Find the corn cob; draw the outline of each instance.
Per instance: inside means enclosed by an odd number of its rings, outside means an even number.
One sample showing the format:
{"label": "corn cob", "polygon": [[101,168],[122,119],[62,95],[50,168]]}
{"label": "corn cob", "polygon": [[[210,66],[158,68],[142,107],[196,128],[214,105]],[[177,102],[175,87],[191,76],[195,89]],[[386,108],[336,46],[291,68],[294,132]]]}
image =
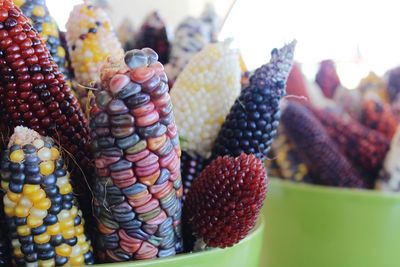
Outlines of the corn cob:
{"label": "corn cob", "polygon": [[368,99],[363,102],[362,106],[361,123],[370,128],[378,131],[382,133],[391,141],[396,131],[397,127],[399,123],[398,119],[393,112],[391,107],[389,104],[383,103],[373,99]]}
{"label": "corn cob", "polygon": [[[294,144],[290,142],[285,132],[284,131],[283,127],[280,127],[279,134],[275,140],[272,145],[272,151],[275,158],[271,161],[276,164],[280,178],[297,182],[303,182],[312,183],[312,178],[309,172],[309,170],[306,164],[297,150]],[[270,171],[270,176],[273,175]]]}
{"label": "corn cob", "polygon": [[[307,86],[300,67],[299,63],[294,62],[291,72],[289,74],[286,85],[286,89],[287,95],[292,96],[300,97],[304,97],[305,98],[300,101],[308,101],[308,98],[309,99]],[[299,101],[301,99],[299,98],[290,98],[290,100],[295,100]]]}
{"label": "corn cob", "polygon": [[180,135],[185,142],[181,143],[184,150],[196,152],[203,157],[209,157],[211,153],[212,145],[217,136],[224,119],[228,113],[231,106],[240,92],[240,80],[241,76],[240,71],[238,51],[229,48],[231,42],[224,42],[222,43],[208,44],[203,50],[193,57],[178,78],[171,93],[171,97],[175,110],[175,115],[177,124],[180,130]]}
{"label": "corn cob", "polygon": [[387,103],[389,99],[388,96],[388,92],[386,83],[383,79],[378,76],[373,72],[370,72],[366,77],[361,80],[357,88],[357,90],[361,92],[364,98],[369,98],[367,97],[373,96],[378,97],[381,102]]}
{"label": "corn cob", "polygon": [[105,63],[109,56],[118,58],[123,56],[123,49],[113,29],[110,19],[102,9],[92,5],[81,4],[74,7],[70,15],[66,26],[67,28],[66,37],[72,66],[74,73],[75,80],[79,85],[76,86],[76,90],[83,108],[85,109],[90,101],[85,87],[92,87],[100,81],[99,72],[99,68],[101,64]]}
{"label": "corn cob", "polygon": [[171,44],[171,50],[169,60],[169,62],[166,66],[166,72],[171,84],[173,84],[177,77],[187,64],[192,57],[194,55],[202,50],[205,45],[211,42],[210,35],[210,28],[204,22],[199,19],[191,17],[187,17],[183,22],[179,24],[176,30],[174,35],[174,39]]}
{"label": "corn cob", "polygon": [[217,42],[218,40],[218,36],[220,29],[221,25],[221,21],[215,9],[215,6],[211,3],[207,3],[204,8],[201,14],[200,18],[209,28],[210,38],[211,42]]}
{"label": "corn cob", "polygon": [[185,200],[187,194],[194,180],[201,172],[205,166],[206,164],[206,160],[202,157],[199,155],[195,153],[190,153],[183,151],[182,150],[181,161],[181,171],[183,187],[184,192],[183,193],[183,200]]}
{"label": "corn cob", "polygon": [[70,175],[65,165],[59,149],[51,138],[41,136],[35,131],[22,127],[16,127],[15,132],[11,137],[8,149],[2,154],[1,175],[1,187],[5,191],[4,202],[4,207],[13,247],[13,260],[17,266],[61,266],[65,265],[78,266],[85,264],[93,264],[93,256],[90,243],[84,232],[84,221],[82,217],[82,213],[78,208],[72,192],[72,187],[69,180]]}
{"label": "corn cob", "polygon": [[397,128],[396,132],[391,142],[390,149],[385,158],[382,170],[376,183],[376,189],[387,192],[400,192],[400,166],[399,162],[400,152],[400,128]]}
{"label": "corn cob", "polygon": [[128,18],[124,18],[122,22],[118,28],[117,31],[118,38],[122,45],[124,50],[127,51],[131,50],[135,48],[135,30],[133,24],[133,22]]}
{"label": "corn cob", "polygon": [[95,185],[95,213],[98,219],[99,241],[99,258],[103,261],[117,262],[170,256],[182,250],[180,229],[181,201],[183,191],[180,170],[180,159],[181,152],[169,94],[166,75],[156,53],[148,48],[140,50],[132,50],[125,54],[125,62],[112,62],[104,67],[101,74],[102,80],[102,89],[96,96],[96,102],[91,110],[92,145],[95,157],[97,179]]}
{"label": "corn cob", "polygon": [[[10,252],[11,252],[10,246],[11,244],[7,231],[7,227],[6,220],[4,212],[4,205],[3,201],[1,201],[0,202],[0,266],[3,267],[7,267],[11,265],[11,256]],[[3,190],[0,190],[0,199],[2,200],[3,199],[5,194]],[[1,176],[1,164],[3,163],[0,158],[0,178]]]}
{"label": "corn cob", "polygon": [[256,70],[250,79],[250,85],[242,91],[232,107],[220,130],[213,149],[213,157],[226,155],[237,156],[243,152],[247,154],[254,154],[261,159],[268,154],[273,140],[277,132],[277,128],[279,124],[280,112],[279,104],[280,100],[285,94],[285,84],[293,62],[293,55],[296,41],[294,41],[279,50],[275,48],[271,54],[271,59],[269,63],[262,66]]}
{"label": "corn cob", "polygon": [[243,153],[239,157],[235,158],[227,156],[219,157],[211,162],[201,173],[195,180],[185,202],[184,209],[185,220],[189,225],[198,239],[195,249],[203,247],[205,245],[211,247],[225,247],[232,246],[245,237],[255,224],[267,192],[267,176],[262,161],[253,155],[247,155]]}
{"label": "corn cob", "polygon": [[319,86],[325,96],[326,97],[332,99],[334,96],[337,89],[340,85],[340,81],[337,73],[335,63],[331,60],[325,60],[320,63],[320,67],[317,73],[315,81]]}
{"label": "corn cob", "polygon": [[389,99],[390,102],[395,102],[399,101],[400,85],[400,66],[389,71],[388,76],[388,85],[387,87]]}
{"label": "corn cob", "polygon": [[366,184],[357,171],[340,152],[328,135],[322,125],[314,115],[305,106],[293,102],[288,104],[283,113],[281,120],[288,136],[289,140],[294,143],[314,178],[316,183],[327,185],[343,187],[350,187],[361,188],[366,186]]}
{"label": "corn cob", "polygon": [[29,18],[32,26],[38,31],[39,35],[45,43],[48,50],[53,59],[57,64],[60,71],[69,79],[70,77],[68,70],[66,67],[66,52],[64,48],[61,44],[59,34],[59,30],[55,20],[51,16],[46,4],[46,0],[14,0],[14,2],[21,10],[25,16]]}
{"label": "corn cob", "polygon": [[159,61],[163,64],[168,63],[170,49],[170,45],[165,24],[159,13],[155,11],[147,16],[136,37],[136,48],[140,49],[143,48],[148,47],[154,50],[159,56]]}
{"label": "corn cob", "polygon": [[381,167],[386,154],[389,149],[389,140],[381,133],[363,126],[355,120],[350,118],[343,118],[333,113],[328,111],[311,108],[312,112],[319,120],[324,127],[326,131],[331,138],[337,145],[340,150],[355,166],[359,166],[376,174]]}

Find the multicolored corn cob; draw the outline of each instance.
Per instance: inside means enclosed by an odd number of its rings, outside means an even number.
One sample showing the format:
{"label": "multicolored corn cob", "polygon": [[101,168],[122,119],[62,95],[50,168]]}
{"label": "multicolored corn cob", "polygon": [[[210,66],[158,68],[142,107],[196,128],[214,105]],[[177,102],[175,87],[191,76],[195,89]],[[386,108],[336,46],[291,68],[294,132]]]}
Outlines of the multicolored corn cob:
{"label": "multicolored corn cob", "polygon": [[390,149],[385,158],[383,166],[379,178],[376,182],[376,189],[387,192],[400,192],[400,164],[399,160],[400,154],[400,128],[398,128],[391,142]]}
{"label": "multicolored corn cob", "polygon": [[[44,136],[51,136],[58,143],[83,166],[87,166],[89,161],[86,154],[85,147],[88,143],[89,139],[87,124],[77,99],[72,93],[71,90],[65,82],[64,77],[51,57],[45,45],[37,33],[28,22],[28,20],[10,0],[0,1],[0,71],[2,79],[0,81],[0,105],[2,109],[1,118],[3,123],[11,129],[20,125],[27,126]],[[86,182],[82,181],[74,181],[79,188],[85,188]]]}
{"label": "multicolored corn cob", "polygon": [[[274,157],[271,161],[276,164],[280,178],[297,182],[303,182],[312,183],[312,178],[306,163],[305,163],[295,145],[290,142],[282,126],[280,125],[279,134],[272,144],[272,150]],[[272,175],[272,173],[269,174]]]}
{"label": "multicolored corn cob", "polygon": [[399,124],[398,119],[393,112],[389,104],[383,103],[373,99],[368,99],[363,102],[362,108],[361,123],[370,128],[378,131],[382,133],[391,141],[394,135]]}
{"label": "multicolored corn cob", "polygon": [[254,226],[260,211],[267,192],[267,179],[265,170],[262,161],[253,155],[247,155],[243,153],[239,157],[235,158],[227,156],[219,157],[211,162],[194,181],[185,201],[184,210],[185,219],[198,240],[196,246],[204,247],[205,246],[222,248],[232,246],[244,238]]}
{"label": "multicolored corn cob", "polygon": [[7,217],[7,221],[13,248],[13,261],[16,266],[80,266],[94,263],[91,245],[85,234],[82,213],[79,209],[72,191],[70,176],[63,159],[60,155],[61,151],[51,138],[41,136],[35,131],[22,127],[16,127],[14,133],[11,137],[8,149],[3,152],[1,159],[1,187],[5,191],[4,202],[4,211]]}
{"label": "multicolored corn cob", "polygon": [[296,147],[310,171],[316,183],[326,185],[345,187],[364,188],[366,184],[357,171],[341,153],[328,135],[323,126],[313,114],[304,106],[298,103],[290,102],[283,112],[281,120],[289,139]]}
{"label": "multicolored corn cob", "polygon": [[[11,247],[11,242],[9,238],[7,226],[6,219],[4,212],[4,205],[3,201],[0,201],[0,266],[2,267],[6,267],[11,266],[11,259],[12,255],[10,245]],[[3,190],[0,190],[0,199],[3,200],[5,193]],[[3,168],[1,164],[3,163],[0,158],[0,180],[1,178],[1,169]]]}
{"label": "multicolored corn cob", "polygon": [[182,250],[181,235],[181,201],[183,190],[180,172],[180,146],[169,94],[166,75],[156,53],[148,48],[140,50],[132,50],[125,54],[125,62],[113,62],[102,69],[102,89],[96,96],[96,102],[91,111],[91,125],[97,177],[94,188],[95,194],[95,213],[98,220],[98,245],[99,258],[103,261],[114,262],[172,256]]}
{"label": "multicolored corn cob", "polygon": [[171,51],[170,53],[169,62],[166,66],[166,72],[168,76],[170,83],[173,84],[178,76],[193,56],[197,53],[202,50],[205,45],[211,42],[210,35],[210,28],[202,20],[191,17],[187,17],[183,22],[179,24],[176,30],[174,35],[174,39],[171,44]]}
{"label": "multicolored corn cob", "polygon": [[182,150],[181,161],[181,171],[183,187],[184,192],[183,193],[183,200],[185,200],[187,194],[194,180],[201,172],[205,166],[206,164],[206,160],[202,157],[199,155],[195,153],[190,153],[183,151]]}
{"label": "multicolored corn cob", "polygon": [[205,6],[201,14],[200,18],[209,28],[210,38],[211,42],[217,42],[218,40],[218,36],[220,29],[221,25],[221,21],[215,9],[215,6],[210,2],[205,5]]}
{"label": "multicolored corn cob", "polygon": [[319,120],[332,140],[336,143],[341,152],[355,165],[372,172],[377,173],[381,167],[386,154],[389,149],[389,145],[390,143],[386,136],[379,132],[366,127],[355,120],[348,117],[344,117],[325,110],[311,108],[312,112]]}
{"label": "multicolored corn cob", "polygon": [[387,86],[385,81],[373,72],[370,72],[366,77],[361,80],[357,88],[357,90],[361,92],[364,98],[374,97],[378,97],[380,101],[384,102],[385,103],[389,101]]}
{"label": "multicolored corn cob", "polygon": [[331,60],[325,60],[320,63],[320,67],[317,73],[315,81],[320,87],[320,88],[325,96],[326,97],[331,99],[334,97],[336,90],[340,85],[340,80],[336,71],[336,67],[334,62]]}
{"label": "multicolored corn cob", "polygon": [[148,47],[154,50],[159,56],[159,61],[163,64],[168,63],[169,58],[170,46],[170,42],[169,42],[166,28],[164,20],[161,17],[159,13],[156,11],[150,14],[145,18],[144,22],[136,36],[136,43],[135,47],[139,49],[143,48]]}
{"label": "multicolored corn cob", "polygon": [[135,30],[133,22],[128,18],[124,18],[117,30],[117,32],[118,38],[122,45],[124,50],[127,51],[134,49],[136,41],[135,40]]}
{"label": "multicolored corn cob", "polygon": [[87,93],[87,87],[93,87],[96,83],[100,82],[99,70],[101,65],[106,62],[108,56],[119,58],[123,56],[123,50],[121,45],[113,28],[110,20],[106,13],[101,8],[91,5],[85,4],[81,4],[74,7],[70,15],[66,26],[67,30],[66,35],[72,67],[74,71],[75,80],[78,84],[76,90],[83,108],[88,106],[89,99]]}
{"label": "multicolored corn cob", "polygon": [[59,30],[56,22],[51,16],[46,4],[46,0],[14,0],[14,2],[21,10],[25,16],[29,18],[32,26],[38,31],[39,35],[45,43],[48,50],[53,59],[57,64],[60,71],[68,78],[70,77],[68,70],[66,67],[66,52],[64,48],[61,44],[59,34]]}
{"label": "multicolored corn cob", "polygon": [[239,94],[241,89],[240,84],[241,75],[239,61],[239,55],[237,50],[230,49],[230,42],[223,42],[221,43],[209,44],[200,52],[193,57],[175,82],[173,90],[171,92],[171,97],[175,110],[176,121],[179,128],[181,138],[185,141],[182,144],[183,149],[187,151],[193,151],[206,158],[210,156],[213,143],[230,108]]}
{"label": "multicolored corn cob", "polygon": [[232,107],[222,126],[214,145],[213,152],[213,158],[226,155],[237,156],[243,152],[247,154],[255,154],[257,157],[262,158],[267,155],[270,149],[273,139],[277,133],[277,128],[279,124],[280,112],[279,104],[281,99],[285,94],[285,84],[293,63],[293,55],[296,42],[294,41],[280,49],[274,49],[271,54],[271,59],[269,63],[264,65],[256,70],[250,79],[250,85],[242,91]]}

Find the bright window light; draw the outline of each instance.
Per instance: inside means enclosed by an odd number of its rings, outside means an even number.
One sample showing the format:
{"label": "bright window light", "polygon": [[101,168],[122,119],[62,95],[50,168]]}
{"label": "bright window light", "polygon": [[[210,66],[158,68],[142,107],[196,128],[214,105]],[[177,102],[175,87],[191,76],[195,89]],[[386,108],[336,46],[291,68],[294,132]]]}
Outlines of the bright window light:
{"label": "bright window light", "polygon": [[65,26],[69,17],[69,15],[73,7],[74,6],[83,2],[82,0],[69,0],[65,1],[55,0],[47,0],[46,3],[49,9],[51,14],[56,20],[61,31],[66,31]]}

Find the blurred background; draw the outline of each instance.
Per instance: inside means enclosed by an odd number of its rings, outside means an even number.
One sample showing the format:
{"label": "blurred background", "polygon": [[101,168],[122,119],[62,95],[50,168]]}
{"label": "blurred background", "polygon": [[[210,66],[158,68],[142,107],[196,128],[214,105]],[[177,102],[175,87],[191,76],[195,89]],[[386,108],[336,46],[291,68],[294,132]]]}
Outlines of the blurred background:
{"label": "blurred background", "polygon": [[[362,77],[366,76],[370,70],[382,76],[385,71],[397,65],[400,57],[400,36],[391,32],[392,25],[396,25],[398,21],[396,1],[389,0],[353,1],[339,0],[335,1],[323,0],[304,0],[300,1],[292,0],[268,1],[246,0],[168,0],[150,0],[146,1],[130,0],[98,0],[97,4],[105,6],[116,28],[124,18],[129,17],[136,27],[140,26],[146,15],[152,11],[158,10],[166,22],[169,33],[172,34],[174,29],[180,21],[189,15],[198,16],[206,3],[212,2],[218,14],[223,17],[227,14],[231,6],[235,3],[226,21],[219,38],[233,37],[235,46],[240,48],[246,63],[251,70],[265,62],[271,49],[295,38],[299,41],[296,53],[296,60],[301,63],[303,72],[308,78],[313,79],[317,70],[319,62],[324,59],[332,59],[336,62],[337,70],[343,85],[350,89],[355,88]],[[73,6],[84,1],[76,0],[63,1],[61,6],[59,0],[47,0],[51,12],[58,22],[60,29],[64,30],[69,13]]]}

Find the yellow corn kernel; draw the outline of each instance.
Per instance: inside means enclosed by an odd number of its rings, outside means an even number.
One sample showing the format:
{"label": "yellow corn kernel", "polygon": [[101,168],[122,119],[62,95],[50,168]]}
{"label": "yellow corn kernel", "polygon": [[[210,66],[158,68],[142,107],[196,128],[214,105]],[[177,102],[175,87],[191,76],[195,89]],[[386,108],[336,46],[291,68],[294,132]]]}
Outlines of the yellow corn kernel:
{"label": "yellow corn kernel", "polygon": [[87,242],[86,236],[83,234],[77,234],[78,244],[81,245]]}
{"label": "yellow corn kernel", "polygon": [[64,48],[60,46],[57,48],[57,55],[62,58],[64,58],[66,53]]}
{"label": "yellow corn kernel", "polygon": [[33,8],[32,13],[35,16],[40,17],[44,17],[45,15],[45,9],[41,6],[37,6]]}
{"label": "yellow corn kernel", "polygon": [[68,218],[68,219],[60,221],[59,224],[60,222],[61,231],[63,231],[70,228],[74,227],[74,221],[70,218]]}
{"label": "yellow corn kernel", "polygon": [[25,157],[23,150],[19,149],[14,151],[10,154],[10,161],[15,163],[19,163],[24,160],[24,155]]}
{"label": "yellow corn kernel", "polygon": [[40,185],[25,184],[23,187],[23,194],[26,196],[30,196],[35,194],[41,189]]}
{"label": "yellow corn kernel", "polygon": [[72,191],[72,187],[70,183],[67,183],[67,184],[60,186],[59,191],[60,189],[60,194],[64,195],[67,194],[71,193]]}
{"label": "yellow corn kernel", "polygon": [[45,161],[50,160],[51,156],[51,151],[50,149],[46,147],[42,147],[42,148],[38,150],[37,154],[39,158],[43,161]]}
{"label": "yellow corn kernel", "polygon": [[51,160],[58,160],[60,156],[60,153],[58,149],[54,147],[52,147],[51,150]]}
{"label": "yellow corn kernel", "polygon": [[31,228],[35,228],[41,226],[43,223],[43,219],[41,218],[39,218],[35,216],[30,215],[29,217],[28,215],[27,222],[27,226],[29,226]]}
{"label": "yellow corn kernel", "polygon": [[90,249],[90,246],[88,242],[83,242],[85,243],[80,244],[81,249],[81,253],[83,254],[87,253]]}
{"label": "yellow corn kernel", "polygon": [[40,169],[40,173],[45,176],[49,175],[53,173],[55,169],[55,165],[53,161],[43,161],[45,162],[41,162],[39,166]]}
{"label": "yellow corn kernel", "polygon": [[56,235],[60,233],[61,232],[61,228],[59,223],[55,223],[55,224],[48,226],[47,227],[47,233],[50,235]]}
{"label": "yellow corn kernel", "polygon": [[66,244],[62,244],[62,245],[56,247],[55,250],[56,254],[60,256],[67,257],[69,257],[71,253],[72,249],[72,247]]}
{"label": "yellow corn kernel", "polygon": [[50,241],[50,235],[45,232],[45,233],[38,235],[34,236],[34,241],[39,244],[44,244]]}
{"label": "yellow corn kernel", "polygon": [[55,265],[55,261],[54,259],[50,259],[48,260],[40,260],[39,262],[39,266],[42,267],[54,267]]}
{"label": "yellow corn kernel", "polygon": [[18,202],[21,197],[21,194],[15,193],[11,191],[9,191],[7,192],[7,196],[11,201],[16,202]]}
{"label": "yellow corn kernel", "polygon": [[35,194],[26,195],[34,204],[40,200],[45,198],[46,196],[46,194],[44,190],[43,189],[39,189]]}
{"label": "yellow corn kernel", "polygon": [[68,228],[70,229],[66,229],[62,230],[62,235],[65,239],[69,239],[74,237],[75,235],[75,229],[73,228]]}
{"label": "yellow corn kernel", "polygon": [[7,216],[11,217],[15,216],[15,208],[13,207],[4,207],[4,211]]}
{"label": "yellow corn kernel", "polygon": [[29,208],[19,205],[17,205],[15,209],[15,214],[16,216],[21,218],[26,217],[29,215]]}
{"label": "yellow corn kernel", "polygon": [[23,254],[20,246],[14,248],[14,253],[15,257],[20,258],[24,256]]}
{"label": "yellow corn kernel", "polygon": [[13,0],[14,4],[19,7],[21,7],[25,2],[25,0]]}
{"label": "yellow corn kernel", "polygon": [[27,236],[31,234],[31,230],[28,226],[24,225],[22,226],[18,226],[17,228],[17,232],[19,236]]}
{"label": "yellow corn kernel", "polygon": [[84,259],[83,255],[78,255],[80,256],[72,257],[69,259],[69,263],[73,266],[82,266],[84,263]]}
{"label": "yellow corn kernel", "polygon": [[34,203],[34,207],[41,210],[48,210],[51,206],[51,200],[48,198],[42,198],[44,199],[40,199],[38,202]]}
{"label": "yellow corn kernel", "polygon": [[8,188],[9,182],[2,180],[1,183],[1,188],[5,191],[6,191],[10,188]]}
{"label": "yellow corn kernel", "polygon": [[77,216],[78,212],[78,210],[76,206],[74,206],[68,211],[70,212],[70,216],[73,218],[75,218]]}
{"label": "yellow corn kernel", "polygon": [[79,225],[75,227],[75,231],[76,235],[83,234],[84,234],[84,228],[82,224]]}

